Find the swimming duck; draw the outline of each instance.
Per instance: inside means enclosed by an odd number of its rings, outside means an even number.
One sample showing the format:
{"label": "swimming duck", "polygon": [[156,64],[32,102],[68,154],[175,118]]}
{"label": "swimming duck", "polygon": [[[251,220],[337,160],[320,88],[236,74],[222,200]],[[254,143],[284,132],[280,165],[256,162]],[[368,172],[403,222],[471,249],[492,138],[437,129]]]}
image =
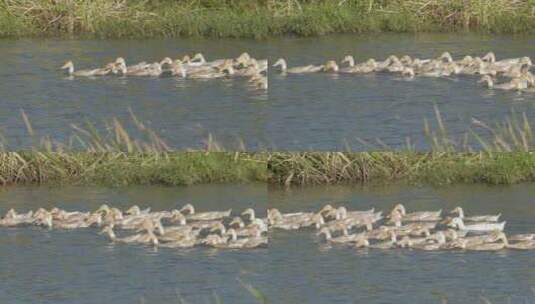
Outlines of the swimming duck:
{"label": "swimming duck", "polygon": [[464,221],[477,222],[498,222],[499,219],[501,215],[501,213],[497,215],[485,215],[475,216],[465,217],[463,209],[460,207],[456,207],[449,213],[458,214],[456,215]]}
{"label": "swimming duck", "polygon": [[355,61],[353,56],[351,55],[346,55],[342,60],[341,62],[342,64],[347,62],[348,63],[348,67],[352,67],[355,66]]}
{"label": "swimming duck", "polygon": [[138,234],[126,237],[120,238],[116,237],[112,226],[106,226],[101,232],[101,234],[107,234],[109,238],[112,242],[129,243],[137,243],[157,245],[159,244],[158,238],[156,237],[151,229],[148,229],[146,234]]}
{"label": "swimming duck", "polygon": [[499,238],[498,240],[502,242],[494,243],[472,244],[471,244],[467,242],[463,239],[458,239],[457,242],[459,244],[459,248],[461,249],[473,251],[496,251],[504,249],[506,247],[507,241],[505,234],[501,233]]}
{"label": "swimming duck", "polygon": [[184,206],[178,211],[182,212],[186,211],[189,213],[185,216],[187,220],[193,220],[197,221],[201,220],[206,221],[216,220],[224,218],[230,216],[232,209],[231,209],[224,211],[215,211],[207,212],[195,213],[195,210],[192,204],[188,204]]}
{"label": "swimming duck", "polygon": [[151,209],[150,207],[143,210],[142,211],[138,205],[133,205],[133,206],[126,210],[125,213],[125,214],[133,216],[147,215],[150,214]]}
{"label": "swimming duck", "polygon": [[276,67],[280,66],[281,72],[282,73],[300,74],[305,73],[313,73],[322,71],[324,67],[322,65],[318,66],[311,65],[296,67],[288,68],[286,62],[283,58],[279,58],[272,67]]}
{"label": "swimming duck", "polygon": [[516,78],[507,83],[498,84],[494,84],[494,80],[488,75],[484,75],[479,82],[480,83],[485,83],[487,87],[491,89],[510,90],[520,90],[526,87],[528,87],[522,84],[524,83]]}
{"label": "swimming duck", "polygon": [[505,235],[503,235],[504,241],[506,248],[510,249],[523,250],[535,250],[535,240],[529,240],[517,241],[513,243],[509,243],[509,241]]}
{"label": "swimming duck", "polygon": [[73,61],[69,60],[59,69],[63,69],[62,70],[66,69],[69,76],[78,76],[85,77],[98,76],[102,76],[107,75],[111,73],[111,68],[107,67],[108,68],[101,68],[86,70],[74,70],[74,66]]}
{"label": "swimming duck", "polygon": [[497,230],[502,232],[504,228],[506,223],[505,221],[500,223],[479,223],[467,225],[465,225],[463,220],[461,218],[457,217],[452,219],[449,225],[451,227],[457,228],[459,230],[463,230],[480,232],[493,231]]}
{"label": "swimming duck", "polygon": [[162,68],[160,63],[156,62],[151,64],[142,69],[134,70],[128,70],[127,68],[126,75],[129,76],[150,77],[156,77],[160,76],[162,72]]}
{"label": "swimming duck", "polygon": [[347,243],[356,242],[359,238],[363,238],[363,235],[351,234],[345,234],[341,236],[335,237],[333,239],[330,228],[324,227],[320,229],[320,230],[317,234],[317,236],[324,236],[326,241],[332,243],[336,243],[340,244]]}
{"label": "swimming duck", "polygon": [[397,236],[395,232],[393,231],[389,231],[388,233],[390,237],[390,240],[385,241],[376,243],[375,244],[371,244],[368,246],[369,248],[380,249],[389,249],[397,247]]}
{"label": "swimming duck", "polygon": [[529,234],[517,234],[509,236],[508,239],[510,241],[531,241],[535,240],[535,234],[531,233]]}
{"label": "swimming duck", "polygon": [[334,73],[339,71],[339,68],[337,64],[334,60],[329,60],[323,65],[322,72],[334,72]]}
{"label": "swimming duck", "polygon": [[402,217],[403,222],[404,221],[437,221],[441,220],[441,216],[442,210],[434,211],[423,211],[417,212],[407,213],[405,208],[402,204],[398,204],[394,207],[393,211],[399,211]]}

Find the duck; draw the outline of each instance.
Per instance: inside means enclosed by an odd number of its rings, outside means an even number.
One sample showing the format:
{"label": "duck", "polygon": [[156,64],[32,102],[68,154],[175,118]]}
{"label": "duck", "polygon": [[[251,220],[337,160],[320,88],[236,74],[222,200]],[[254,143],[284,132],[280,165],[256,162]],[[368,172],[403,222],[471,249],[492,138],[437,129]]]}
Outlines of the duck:
{"label": "duck", "polygon": [[195,209],[192,204],[187,204],[178,211],[182,212],[187,211],[188,213],[186,217],[187,220],[192,220],[197,221],[201,220],[205,221],[209,221],[222,219],[230,216],[232,209],[229,209],[225,211],[215,211],[207,212],[195,213]]}
{"label": "duck", "polygon": [[233,67],[230,65],[223,65],[223,66],[215,68],[203,69],[197,69],[195,70],[187,69],[187,72],[189,76],[189,78],[198,79],[210,79],[221,78],[234,75],[235,71]]}
{"label": "duck", "polygon": [[233,228],[227,230],[226,235],[231,236],[227,243],[221,244],[217,244],[213,247],[219,248],[232,249],[250,249],[259,247],[263,247],[268,245],[268,238],[261,235],[258,229],[253,236],[245,238],[238,238],[236,232]]}
{"label": "duck", "polygon": [[500,223],[477,223],[473,224],[465,225],[463,219],[462,219],[458,217],[454,217],[448,225],[451,227],[457,228],[459,230],[464,230],[478,232],[486,232],[499,230],[497,231],[503,231],[506,223],[505,221]]}
{"label": "duck", "polygon": [[326,241],[332,243],[337,243],[339,244],[356,242],[358,239],[363,238],[363,235],[355,234],[347,234],[347,230],[344,231],[346,231],[343,236],[334,237],[333,239],[330,228],[324,227],[320,229],[320,230],[317,234],[317,236],[324,236]]}
{"label": "duck", "polygon": [[158,244],[158,247],[171,248],[191,248],[201,243],[199,241],[195,236],[190,235],[192,234],[187,234],[182,237],[183,238],[177,239],[173,239],[173,240],[161,243]]}
{"label": "duck", "polygon": [[433,251],[438,250],[443,248],[443,246],[446,242],[446,238],[444,234],[440,231],[429,237],[421,238],[411,238],[407,236],[404,236],[401,241],[398,242],[398,245],[403,248],[411,248],[428,251]]}
{"label": "duck", "polygon": [[323,66],[321,70],[323,72],[331,72],[335,73],[339,71],[339,67],[336,62],[337,61],[332,60],[328,60]]}
{"label": "duck", "polygon": [[463,244],[471,246],[476,245],[478,245],[488,243],[493,243],[500,239],[502,237],[502,233],[499,231],[493,231],[490,233],[466,237],[458,237],[448,245],[452,248],[461,248]]}
{"label": "duck", "polygon": [[101,68],[92,69],[86,70],[77,70],[75,71],[73,62],[70,60],[63,65],[60,69],[65,70],[67,70],[67,74],[70,76],[84,77],[101,76],[107,75],[111,73],[111,67]]}
{"label": "duck", "polygon": [[150,214],[151,209],[150,207],[142,210],[141,209],[138,205],[134,205],[132,206],[124,212],[125,214],[133,216],[147,215]]}
{"label": "duck", "polygon": [[509,236],[508,239],[510,241],[531,241],[535,240],[535,233],[531,233],[527,234],[517,234]]}
{"label": "duck", "polygon": [[369,248],[378,249],[391,249],[397,247],[397,236],[395,232],[393,231],[389,231],[388,233],[390,237],[390,240],[380,242],[368,245]]}
{"label": "duck", "polygon": [[455,214],[464,221],[475,222],[498,222],[500,217],[501,217],[501,213],[496,215],[484,215],[465,217],[464,212],[464,210],[460,207],[456,207],[449,213]]}
{"label": "duck", "polygon": [[150,77],[156,77],[160,76],[162,72],[162,68],[160,63],[159,62],[155,62],[141,69],[135,70],[127,70],[125,75],[129,76]]}
{"label": "duck", "polygon": [[494,84],[494,80],[488,75],[484,75],[479,81],[479,83],[484,83],[487,87],[491,89],[510,90],[519,90],[527,88],[527,85],[523,84],[526,82],[520,80],[519,78],[515,78],[510,81],[510,82],[499,84]]}
{"label": "duck", "polygon": [[255,88],[256,88],[260,90],[268,90],[268,81],[267,77],[261,77],[254,81],[253,83]]}
{"label": "duck", "polygon": [[102,215],[98,213],[95,213],[86,218],[78,218],[62,221],[54,221],[53,227],[59,229],[74,229],[87,228],[93,226],[100,226],[102,223]]}
{"label": "duck", "polygon": [[441,216],[442,210],[434,211],[423,211],[417,212],[407,213],[405,208],[402,204],[398,204],[394,207],[393,211],[394,211],[398,210],[402,217],[403,222],[404,221],[439,221],[441,220]]}
{"label": "duck", "polygon": [[513,243],[509,243],[509,240],[505,236],[504,234],[504,239],[505,247],[509,249],[522,250],[535,250],[535,240],[529,240],[517,241]]}
{"label": "duck", "polygon": [[462,249],[472,251],[498,251],[503,249],[506,248],[507,244],[507,240],[505,236],[505,234],[501,233],[499,238],[498,240],[502,242],[493,243],[471,244],[467,242],[463,239],[458,239],[459,248]]}
{"label": "duck", "polygon": [[159,243],[158,238],[156,237],[151,229],[147,229],[147,233],[143,234],[136,234],[131,236],[120,238],[116,237],[112,226],[106,226],[99,234],[107,234],[111,242],[128,243],[134,243],[151,244],[157,246]]}
{"label": "duck", "polygon": [[346,55],[342,60],[341,62],[342,64],[347,62],[348,63],[348,67],[352,67],[355,66],[355,61],[353,56],[351,55]]}
{"label": "duck", "polygon": [[280,57],[273,65],[273,67],[279,67],[280,65],[280,69],[281,73],[301,74],[306,73],[313,73],[322,71],[325,68],[321,65],[319,66],[311,65],[296,67],[288,68],[285,59],[281,58]]}

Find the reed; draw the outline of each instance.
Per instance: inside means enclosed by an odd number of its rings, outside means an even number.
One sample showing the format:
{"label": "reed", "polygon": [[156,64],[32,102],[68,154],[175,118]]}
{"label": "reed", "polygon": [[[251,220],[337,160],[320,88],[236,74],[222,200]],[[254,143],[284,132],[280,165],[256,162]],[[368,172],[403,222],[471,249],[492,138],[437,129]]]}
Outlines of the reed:
{"label": "reed", "polygon": [[325,152],[271,153],[268,160],[268,169],[271,173],[271,183],[289,185],[323,184],[403,181],[413,183],[443,184],[466,183],[510,184],[535,181],[535,143],[532,130],[526,114],[519,115],[512,113],[505,121],[491,126],[481,121],[473,119],[471,130],[455,139],[447,130],[439,110],[435,108],[435,128],[431,127],[431,123],[424,121],[424,134],[431,150],[419,151],[409,144],[404,149],[388,151],[381,149],[374,149],[378,152]]}
{"label": "reed", "polygon": [[209,136],[205,144],[205,148],[200,150],[189,149],[182,152],[175,152],[156,132],[145,125],[130,111],[132,124],[131,133],[116,117],[107,122],[104,128],[96,128],[94,124],[87,122],[82,125],[71,125],[72,135],[65,141],[58,141],[46,135],[40,136],[38,130],[34,130],[30,118],[21,110],[22,119],[33,144],[30,149],[19,152],[11,151],[7,142],[0,137],[0,144],[4,152],[0,152],[0,181],[1,185],[41,183],[122,185],[139,184],[186,185],[201,183],[222,183],[267,182],[266,157],[261,153],[226,152],[222,145]]}
{"label": "reed", "polygon": [[307,36],[334,33],[356,33],[386,31],[393,32],[454,31],[477,31],[491,33],[535,33],[535,4],[530,0],[487,0],[473,1],[455,0],[451,1],[431,0],[335,0],[236,0],[216,1],[212,0],[146,1],[96,0],[92,1],[72,0],[53,1],[41,0],[6,0],[0,3],[0,37],[44,36],[73,35],[112,38],[174,37],[189,36],[262,38],[275,35],[294,35]]}

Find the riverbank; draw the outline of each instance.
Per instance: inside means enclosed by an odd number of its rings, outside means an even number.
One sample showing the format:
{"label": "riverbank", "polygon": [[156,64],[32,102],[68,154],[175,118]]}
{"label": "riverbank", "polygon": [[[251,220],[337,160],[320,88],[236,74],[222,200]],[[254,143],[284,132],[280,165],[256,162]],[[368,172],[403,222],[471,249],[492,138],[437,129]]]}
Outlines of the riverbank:
{"label": "riverbank", "polygon": [[12,152],[0,153],[0,181],[1,185],[26,184],[62,184],[115,186],[132,185],[170,185],[174,186],[207,183],[239,183],[266,182],[268,177],[266,169],[265,157],[261,154],[256,154],[216,152],[136,153],[110,152],[101,153],[83,152],[45,152],[29,151],[20,153]]}
{"label": "riverbank", "polygon": [[456,184],[513,184],[535,181],[535,154],[527,152],[501,153],[441,153],[435,152],[423,153],[401,152],[300,152],[290,153],[173,152],[161,153],[125,153],[119,152],[99,153],[81,152],[73,153],[43,152],[29,151],[20,153],[10,152],[0,153],[0,181],[3,185],[24,184],[61,184],[117,186],[128,185],[188,185],[204,183],[244,183],[257,182],[278,185],[310,185],[356,183],[379,183],[402,182],[412,184],[429,184],[433,185]]}
{"label": "riverbank", "polygon": [[429,184],[434,185],[457,184],[473,184],[478,183],[495,185],[500,184],[512,184],[535,181],[535,154],[528,152],[500,153],[460,153],[434,152],[424,153],[402,152],[363,152],[359,153],[343,152],[330,152],[320,153],[313,152],[309,153],[277,153],[270,156],[268,167],[271,177],[270,182],[274,184],[287,185],[309,185],[355,183],[379,183],[402,182],[413,184]]}
{"label": "riverbank", "polygon": [[51,2],[42,0],[18,1],[10,0],[0,3],[0,37],[51,37],[64,36],[108,38],[193,37],[263,38],[280,35],[312,36],[336,33],[407,32],[437,32],[470,31],[489,33],[535,33],[535,5],[532,1],[522,0],[513,2],[504,0],[464,1],[408,1],[394,0],[384,1],[364,0],[318,1],[279,0],[263,1],[259,0],[249,1],[109,1],[105,0],[91,1],[72,0]]}

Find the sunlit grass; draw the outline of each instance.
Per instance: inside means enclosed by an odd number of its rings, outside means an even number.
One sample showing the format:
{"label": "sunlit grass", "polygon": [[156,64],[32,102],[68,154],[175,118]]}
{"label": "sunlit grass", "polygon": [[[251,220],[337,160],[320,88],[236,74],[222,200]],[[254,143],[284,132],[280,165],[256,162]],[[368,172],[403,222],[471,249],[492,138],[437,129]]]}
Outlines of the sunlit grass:
{"label": "sunlit grass", "polygon": [[203,1],[189,0],[131,1],[105,0],[85,1],[7,0],[0,3],[0,36],[28,36],[87,35],[105,38],[146,37],[168,37],[191,36],[264,38],[268,36],[291,34],[306,36],[346,32],[356,33],[385,31],[398,32],[444,31],[475,31],[491,33],[535,33],[535,4],[529,0],[508,1],[500,0],[463,1],[419,0],[404,1],[400,0],[269,0],[247,0]]}

